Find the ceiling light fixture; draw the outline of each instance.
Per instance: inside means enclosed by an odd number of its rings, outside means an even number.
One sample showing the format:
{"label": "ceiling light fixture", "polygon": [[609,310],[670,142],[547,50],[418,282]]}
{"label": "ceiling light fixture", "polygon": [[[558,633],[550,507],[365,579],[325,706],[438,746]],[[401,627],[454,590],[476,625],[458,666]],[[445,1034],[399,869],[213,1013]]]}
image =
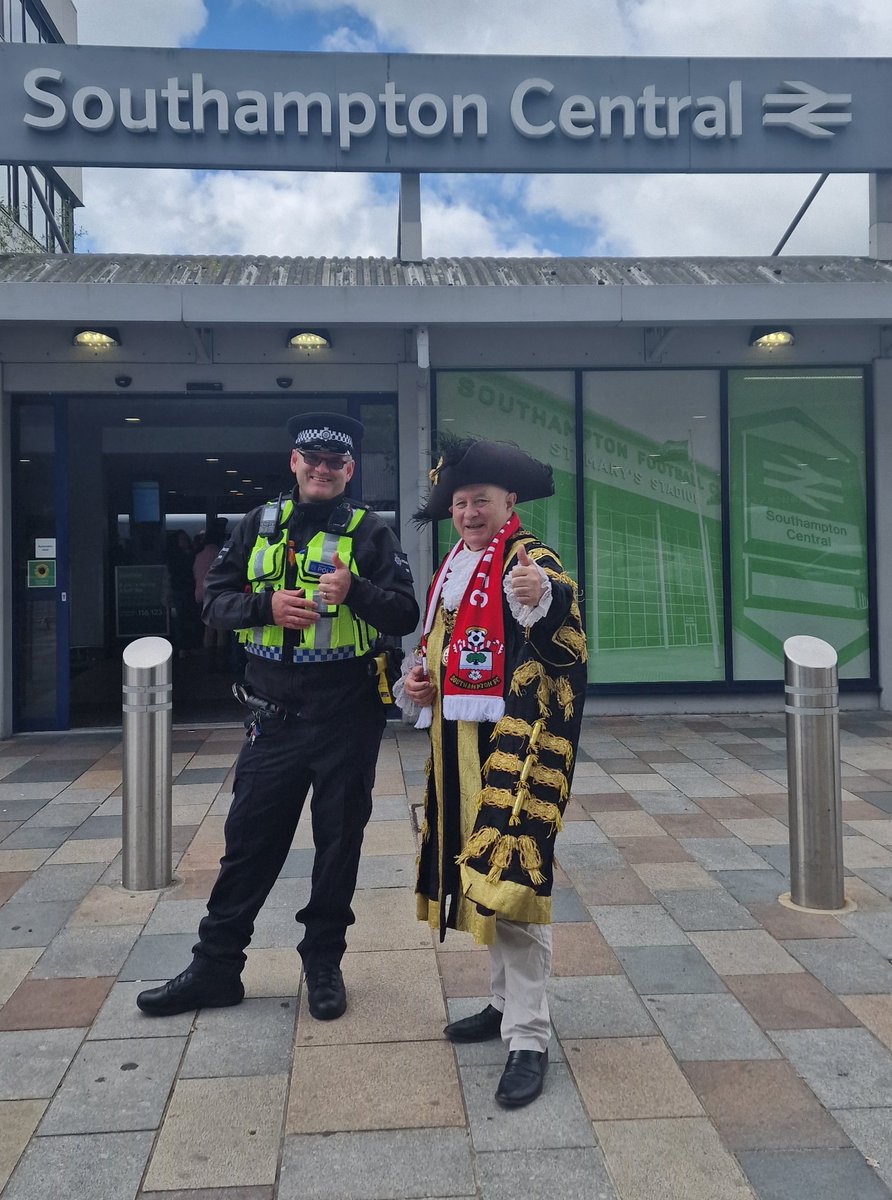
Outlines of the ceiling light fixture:
{"label": "ceiling light fixture", "polygon": [[750,346],[769,350],[793,345],[795,341],[794,333],[788,328],[776,326],[753,327],[750,333],[749,342]]}
{"label": "ceiling light fixture", "polygon": [[302,350],[313,351],[323,349],[331,349],[332,341],[328,330],[322,329],[294,329],[289,332],[288,339],[288,345],[292,348]]}
{"label": "ceiling light fixture", "polygon": [[121,346],[120,334],[116,328],[101,327],[101,328],[75,330],[72,341],[74,345],[91,349],[103,350]]}

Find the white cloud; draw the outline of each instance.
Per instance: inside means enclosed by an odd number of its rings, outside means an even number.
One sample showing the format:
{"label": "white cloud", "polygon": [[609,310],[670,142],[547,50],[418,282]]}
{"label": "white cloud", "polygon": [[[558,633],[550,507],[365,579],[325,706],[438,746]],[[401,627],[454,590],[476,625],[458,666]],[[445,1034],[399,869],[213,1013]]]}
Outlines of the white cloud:
{"label": "white cloud", "polygon": [[147,46],[179,46],[187,43],[203,29],[208,19],[208,12],[203,0],[102,0],[76,0],[78,19],[78,39],[81,44]]}
{"label": "white cloud", "polygon": [[[334,256],[395,255],[397,236],[396,186],[377,187],[374,177],[358,174],[193,172],[169,170],[91,170],[85,171],[89,205],[79,216],[90,251],[168,254],[255,254],[273,256],[328,255]],[[504,229],[506,222],[487,218],[468,200],[431,191],[424,208],[425,253],[435,255],[529,255],[541,252],[534,240]]]}
{"label": "white cloud", "polygon": [[[815,176],[651,176],[541,176],[528,181],[525,200],[528,212],[546,217],[559,216],[589,231],[588,244],[581,252],[597,255],[628,255],[650,256],[771,255],[816,181]],[[786,254],[867,254],[868,184],[865,176],[831,176],[819,192],[784,248]]]}

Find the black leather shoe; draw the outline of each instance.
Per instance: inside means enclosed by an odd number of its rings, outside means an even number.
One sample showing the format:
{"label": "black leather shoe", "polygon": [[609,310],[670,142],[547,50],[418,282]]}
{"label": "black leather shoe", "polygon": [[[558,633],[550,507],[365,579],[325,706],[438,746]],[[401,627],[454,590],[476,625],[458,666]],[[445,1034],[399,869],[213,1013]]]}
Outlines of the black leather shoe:
{"label": "black leather shoe", "polygon": [[306,972],[308,1005],[311,1016],[318,1020],[332,1020],[338,1018],[345,1012],[347,1005],[347,997],[342,973],[338,966],[329,964],[321,964],[310,968]]}
{"label": "black leather shoe", "polygon": [[163,985],[139,993],[136,1002],[139,1009],[149,1016],[171,1016],[198,1008],[225,1007],[240,1004],[244,997],[244,987],[238,973],[224,972],[193,963],[183,972]]}
{"label": "black leather shoe", "polygon": [[541,1094],[548,1063],[548,1050],[542,1052],[530,1050],[517,1050],[510,1052],[495,1095],[496,1101],[506,1107],[519,1107],[529,1104]]}
{"label": "black leather shoe", "polygon": [[450,1041],[459,1043],[480,1042],[494,1039],[500,1036],[502,1013],[490,1004],[480,1012],[448,1024],[444,1029],[444,1033]]}

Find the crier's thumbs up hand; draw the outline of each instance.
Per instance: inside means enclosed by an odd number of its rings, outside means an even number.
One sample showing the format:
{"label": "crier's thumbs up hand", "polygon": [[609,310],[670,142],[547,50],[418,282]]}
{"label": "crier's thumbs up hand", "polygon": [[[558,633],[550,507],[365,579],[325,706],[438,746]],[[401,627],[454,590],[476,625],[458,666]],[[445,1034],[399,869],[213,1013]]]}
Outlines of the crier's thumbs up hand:
{"label": "crier's thumbs up hand", "polygon": [[352,583],[352,576],[350,571],[335,552],[332,558],[333,570],[323,575],[320,579],[318,587],[318,597],[327,606],[343,604]]}
{"label": "crier's thumbs up hand", "polygon": [[517,564],[511,572],[510,581],[514,596],[519,603],[534,608],[539,602],[545,590],[541,572],[528,555],[525,547],[521,545],[518,549],[517,558]]}

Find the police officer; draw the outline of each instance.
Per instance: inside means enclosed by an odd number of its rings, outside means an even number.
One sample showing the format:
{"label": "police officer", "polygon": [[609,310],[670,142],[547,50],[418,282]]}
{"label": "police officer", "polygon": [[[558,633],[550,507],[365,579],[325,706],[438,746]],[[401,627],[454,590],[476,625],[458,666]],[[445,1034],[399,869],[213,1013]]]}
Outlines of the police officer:
{"label": "police officer", "polygon": [[245,993],[240,977],[255,920],[286,859],[309,787],[315,852],[310,900],[296,916],[306,929],[300,945],[311,1016],[323,1020],[338,1018],[346,1009],[346,993],[341,970],[364,829],[371,813],[375,766],[386,719],[368,650],[376,633],[400,636],[412,632],[420,618],[408,562],[394,534],[379,516],[346,497],[364,427],[359,422],[339,414],[318,412],[292,418],[287,424],[293,443],[290,466],[297,482],[292,494],[247,513],[213,564],[206,579],[203,619],[216,629],[236,629],[248,654],[243,699],[249,708],[248,735],[237,762],[233,799],[225,828],[225,852],[189,968],[164,985],[138,994],[137,1005],[146,1014],[163,1017],[196,1008],[238,1005]]}

